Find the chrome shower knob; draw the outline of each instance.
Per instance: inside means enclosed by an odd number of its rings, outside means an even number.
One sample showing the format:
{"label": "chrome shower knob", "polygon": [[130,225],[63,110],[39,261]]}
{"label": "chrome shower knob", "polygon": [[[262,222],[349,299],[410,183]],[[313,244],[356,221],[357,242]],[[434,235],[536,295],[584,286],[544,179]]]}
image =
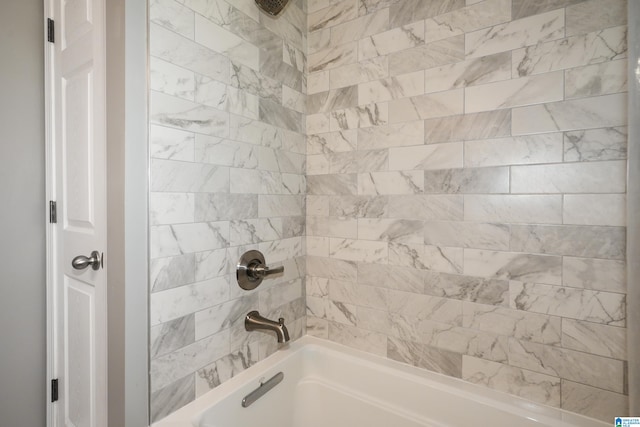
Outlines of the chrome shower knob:
{"label": "chrome shower knob", "polygon": [[263,279],[271,275],[282,273],[284,272],[284,266],[282,266],[271,268],[265,265],[265,259],[262,253],[256,250],[251,250],[243,254],[238,262],[236,275],[239,286],[245,290],[252,290],[259,286]]}

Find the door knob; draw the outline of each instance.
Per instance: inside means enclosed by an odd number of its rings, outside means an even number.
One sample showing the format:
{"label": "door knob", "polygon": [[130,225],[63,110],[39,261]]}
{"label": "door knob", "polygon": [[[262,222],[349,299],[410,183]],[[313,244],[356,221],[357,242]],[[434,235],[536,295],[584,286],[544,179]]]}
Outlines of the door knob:
{"label": "door knob", "polygon": [[102,266],[102,258],[101,254],[97,251],[92,251],[91,256],[87,257],[83,255],[76,256],[72,261],[72,267],[77,270],[83,270],[90,266],[91,266],[93,270],[99,270]]}

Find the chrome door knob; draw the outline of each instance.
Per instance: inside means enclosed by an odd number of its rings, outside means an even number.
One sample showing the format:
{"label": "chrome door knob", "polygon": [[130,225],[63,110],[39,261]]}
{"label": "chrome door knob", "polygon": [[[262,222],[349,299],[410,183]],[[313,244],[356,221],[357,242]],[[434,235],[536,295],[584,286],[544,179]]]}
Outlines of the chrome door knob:
{"label": "chrome door knob", "polygon": [[75,257],[72,261],[72,267],[77,270],[83,270],[90,266],[96,271],[102,267],[102,258],[101,254],[97,251],[92,251],[90,257],[88,257],[81,255]]}

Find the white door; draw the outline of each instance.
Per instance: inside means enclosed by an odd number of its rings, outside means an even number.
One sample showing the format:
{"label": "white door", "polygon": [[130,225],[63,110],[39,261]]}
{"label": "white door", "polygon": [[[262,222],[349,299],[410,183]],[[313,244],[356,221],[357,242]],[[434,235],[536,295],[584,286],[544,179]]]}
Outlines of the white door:
{"label": "white door", "polygon": [[53,322],[52,353],[53,378],[58,378],[58,402],[52,403],[54,425],[82,427],[107,426],[107,348],[106,271],[103,264],[107,238],[106,218],[105,39],[105,16],[103,0],[45,0],[47,9],[55,24],[55,40],[48,45],[48,95],[50,134],[49,179],[53,181],[49,187],[52,198],[57,202],[57,223],[51,225],[50,284],[52,288]]}

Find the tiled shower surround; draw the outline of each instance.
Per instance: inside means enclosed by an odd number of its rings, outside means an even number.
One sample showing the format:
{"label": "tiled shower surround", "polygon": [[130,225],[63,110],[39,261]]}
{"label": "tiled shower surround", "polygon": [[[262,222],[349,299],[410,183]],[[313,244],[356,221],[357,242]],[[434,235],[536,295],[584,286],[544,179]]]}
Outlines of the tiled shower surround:
{"label": "tiled shower surround", "polygon": [[[152,414],[156,420],[275,350],[274,336],[243,331],[241,318],[254,307],[271,317],[284,316],[295,337],[307,333],[543,403],[605,420],[627,412],[625,327],[626,59],[626,2],[622,0],[328,0],[292,1],[281,18],[273,19],[259,12],[251,0],[152,0],[151,5],[151,220],[152,224],[151,355]],[[233,268],[242,250],[259,247],[272,264],[284,263],[287,273],[250,294],[236,287]]]}

